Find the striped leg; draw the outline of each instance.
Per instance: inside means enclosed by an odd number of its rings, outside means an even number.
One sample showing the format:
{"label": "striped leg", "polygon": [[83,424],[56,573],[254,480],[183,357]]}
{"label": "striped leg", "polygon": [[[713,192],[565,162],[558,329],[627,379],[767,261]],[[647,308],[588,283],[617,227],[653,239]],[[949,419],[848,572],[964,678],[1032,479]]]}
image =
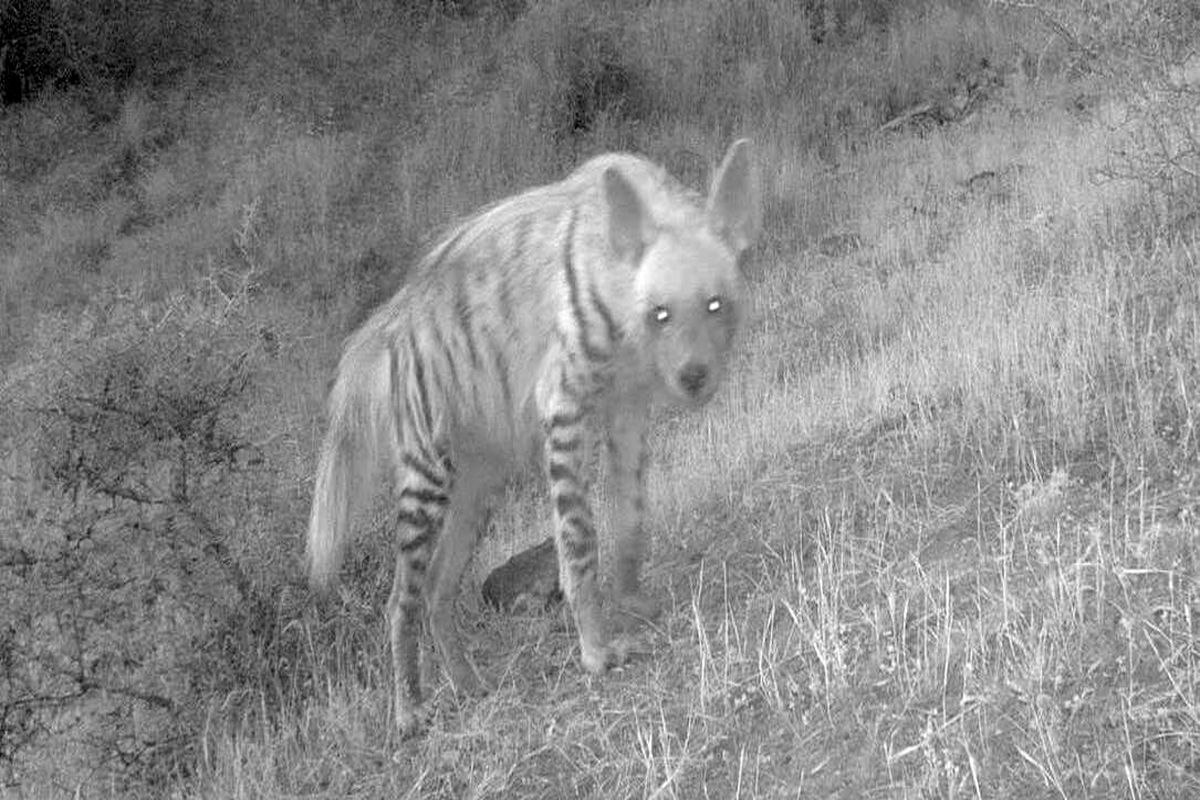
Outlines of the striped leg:
{"label": "striped leg", "polygon": [[599,673],[623,660],[623,655],[611,647],[600,601],[598,574],[599,555],[594,521],[587,497],[587,488],[581,476],[584,457],[584,410],[579,402],[568,393],[558,392],[547,407],[547,434],[545,450],[554,515],[555,538],[559,557],[560,580],[565,594],[572,607],[580,639],[582,664],[588,672]]}
{"label": "striped leg", "polygon": [[496,482],[494,476],[487,474],[486,467],[468,463],[456,477],[448,514],[434,554],[430,570],[429,615],[431,632],[444,666],[456,691],[468,694],[476,694],[488,691],[489,687],[463,649],[454,606],[465,568],[469,562],[486,522],[484,506]]}
{"label": "striped leg", "polygon": [[452,477],[448,460],[437,462],[406,452],[402,456],[397,478],[400,487],[397,520],[398,551],[393,587],[388,604],[394,679],[395,718],[398,729],[405,736],[415,733],[420,726],[421,697],[419,663],[420,621],[423,607],[422,594],[431,557],[449,505]]}
{"label": "striped leg", "polygon": [[608,424],[608,443],[609,469],[615,496],[613,523],[615,531],[614,593],[618,608],[634,616],[649,620],[658,616],[660,608],[641,592],[640,567],[645,559],[648,544],[644,527],[645,494],[644,475],[647,456],[645,445],[645,417],[635,411],[622,414],[618,405]]}

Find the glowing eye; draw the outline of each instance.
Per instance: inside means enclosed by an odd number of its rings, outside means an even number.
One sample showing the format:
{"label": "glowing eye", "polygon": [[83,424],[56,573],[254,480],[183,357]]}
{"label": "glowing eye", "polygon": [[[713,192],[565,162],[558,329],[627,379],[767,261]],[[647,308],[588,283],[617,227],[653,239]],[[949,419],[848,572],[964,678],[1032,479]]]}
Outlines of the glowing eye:
{"label": "glowing eye", "polygon": [[670,319],[670,311],[664,306],[659,305],[654,308],[652,314],[655,321],[661,325],[665,325]]}
{"label": "glowing eye", "polygon": [[717,313],[723,309],[723,301],[718,297],[711,297],[707,304],[707,310],[712,313]]}

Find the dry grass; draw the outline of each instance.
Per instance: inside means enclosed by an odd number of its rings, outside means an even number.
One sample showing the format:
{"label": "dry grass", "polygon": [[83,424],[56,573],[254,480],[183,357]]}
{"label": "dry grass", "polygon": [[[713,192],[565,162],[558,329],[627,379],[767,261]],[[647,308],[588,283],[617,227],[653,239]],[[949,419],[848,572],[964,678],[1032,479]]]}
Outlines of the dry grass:
{"label": "dry grass", "polygon": [[[1200,728],[1194,586],[1200,326],[1195,230],[1144,183],[1099,180],[1128,133],[1062,99],[1072,88],[1070,48],[1015,12],[897,13],[821,50],[792,4],[653,3],[606,26],[563,0],[509,31],[497,18],[446,21],[399,54],[377,26],[326,25],[316,50],[361,80],[362,104],[348,102],[345,72],[307,65],[298,90],[261,65],[255,91],[124,99],[108,128],[87,132],[71,103],[51,97],[2,123],[28,161],[1,196],[0,276],[13,369],[2,391],[15,398],[49,353],[87,344],[77,314],[121,286],[152,314],[225,319],[257,361],[254,391],[235,416],[273,472],[238,499],[239,555],[272,601],[272,637],[245,640],[267,670],[257,681],[226,682],[194,703],[203,722],[189,746],[188,771],[154,785],[184,797],[1185,797],[1195,795]],[[327,371],[363,304],[393,288],[411,256],[459,212],[556,173],[591,150],[637,146],[694,181],[735,130],[754,134],[767,182],[766,238],[749,267],[754,306],[735,373],[712,407],[693,415],[665,413],[653,437],[650,582],[667,607],[632,663],[600,679],[582,673],[564,615],[503,616],[464,602],[477,660],[500,684],[486,699],[457,699],[434,663],[426,665],[434,719],[424,737],[400,743],[389,725],[387,656],[380,610],[389,583],[385,525],[367,520],[334,615],[318,613],[292,581]],[[939,127],[878,133],[877,127],[913,101],[957,92],[982,55],[1008,65],[1018,44],[1040,41],[1038,70],[1020,66],[973,115]],[[479,574],[546,531],[543,499],[516,487],[475,564]],[[40,786],[9,784],[19,797],[116,794],[130,787],[42,757],[25,775],[51,776]],[[590,116],[585,130],[533,99],[562,97]],[[52,134],[72,141],[75,153],[42,151]],[[473,45],[480,30],[498,39],[494,50]],[[624,75],[624,108],[607,94]],[[689,59],[699,40],[715,57]]]}
{"label": "dry grass", "polygon": [[[1160,389],[1129,387],[1136,397],[1120,400],[1106,370],[1136,367],[1139,334],[1119,315],[1146,288],[1121,272],[1139,262],[1150,275],[1187,256],[1164,243],[1124,256],[1100,232],[1106,215],[1138,200],[1135,193],[1091,185],[1092,170],[1105,154],[1101,130],[1049,114],[1035,126],[997,114],[971,131],[881,142],[835,176],[826,191],[860,213],[861,250],[833,260],[813,252],[763,265],[742,365],[717,403],[701,416],[672,418],[657,438],[653,481],[656,552],[649,578],[668,599],[668,616],[651,632],[651,652],[603,680],[580,675],[571,658],[572,637],[559,618],[507,619],[473,611],[479,659],[501,678],[501,690],[483,701],[459,704],[440,683],[433,729],[413,744],[390,740],[383,676],[377,675],[353,714],[331,700],[316,743],[270,740],[275,758],[288,744],[308,769],[266,792],[420,796],[993,796],[1185,796],[1196,788],[1188,769],[1197,745],[1191,522],[1196,497],[1191,484],[1138,474],[1111,438],[1147,445],[1136,418],[1107,416],[1114,407]],[[985,169],[1000,172],[1022,163],[1002,199],[963,197],[965,180]],[[517,532],[537,515],[517,511],[498,527],[501,541],[529,541]],[[221,771],[228,757],[211,759],[216,794],[246,783]],[[1174,362],[1159,368],[1190,381],[1191,366]]]}

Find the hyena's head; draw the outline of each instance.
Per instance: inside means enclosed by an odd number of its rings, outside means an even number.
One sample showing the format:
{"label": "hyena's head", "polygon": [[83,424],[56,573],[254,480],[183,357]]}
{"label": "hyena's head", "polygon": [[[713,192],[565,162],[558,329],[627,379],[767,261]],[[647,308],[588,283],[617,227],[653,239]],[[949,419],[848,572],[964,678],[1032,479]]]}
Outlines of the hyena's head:
{"label": "hyena's head", "polygon": [[644,354],[669,394],[684,405],[701,405],[710,399],[721,382],[739,320],[742,295],[738,256],[754,241],[759,229],[759,194],[747,139],[733,143],[715,176],[702,218],[692,214],[660,220],[621,172],[611,167],[604,175],[605,198],[609,207],[609,237],[615,252],[624,261],[634,265],[634,298],[636,305],[637,340],[645,346]]}

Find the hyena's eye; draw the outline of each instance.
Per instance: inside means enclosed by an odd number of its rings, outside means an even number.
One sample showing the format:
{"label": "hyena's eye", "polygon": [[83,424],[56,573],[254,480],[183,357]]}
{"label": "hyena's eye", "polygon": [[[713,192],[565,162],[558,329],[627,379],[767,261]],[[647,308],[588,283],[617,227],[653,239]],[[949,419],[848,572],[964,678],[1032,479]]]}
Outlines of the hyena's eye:
{"label": "hyena's eye", "polygon": [[719,297],[714,296],[707,301],[707,310],[711,313],[717,313],[723,310],[724,306],[723,300]]}
{"label": "hyena's eye", "polygon": [[666,325],[669,321],[671,316],[668,308],[662,305],[658,305],[653,308],[651,312],[652,319],[661,326]]}

